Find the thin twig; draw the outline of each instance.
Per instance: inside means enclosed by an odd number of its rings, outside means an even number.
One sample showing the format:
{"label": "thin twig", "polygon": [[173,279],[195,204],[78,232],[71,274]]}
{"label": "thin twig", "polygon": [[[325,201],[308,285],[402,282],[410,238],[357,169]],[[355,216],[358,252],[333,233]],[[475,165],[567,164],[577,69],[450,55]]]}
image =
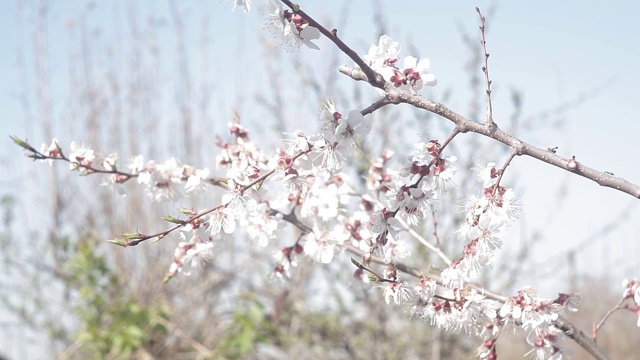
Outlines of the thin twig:
{"label": "thin twig", "polygon": [[596,327],[595,326],[594,332],[592,335],[594,341],[596,340],[597,334],[597,333],[602,326],[603,326],[605,322],[615,311],[624,309],[627,307],[622,306],[623,302],[627,299],[626,298],[622,298],[616,305],[616,306],[608,311],[601,320]]}
{"label": "thin twig", "polygon": [[435,246],[428,241],[418,233],[409,226],[402,217],[397,217],[397,219],[402,226],[415,238],[427,248],[435,253],[449,266],[452,262],[446,254],[437,246]]}
{"label": "thin twig", "polygon": [[487,101],[487,112],[485,124],[488,125],[495,125],[492,115],[491,86],[492,82],[489,77],[488,59],[490,55],[486,50],[485,25],[485,18],[478,7],[475,7],[476,11],[479,15],[481,24],[479,28],[481,31],[481,43],[483,51],[484,59],[484,64],[482,68],[485,78]]}
{"label": "thin twig", "polygon": [[492,193],[495,194],[500,185],[500,183],[507,168],[510,164],[513,159],[517,154],[517,150],[513,149],[509,156],[502,167],[499,172],[498,178],[495,183],[493,187]]}
{"label": "thin twig", "polygon": [[434,208],[430,206],[430,210],[432,214],[433,222],[433,234],[436,241],[436,245],[438,249],[440,249],[441,243],[438,229],[438,225],[439,223],[436,216],[436,212]]}

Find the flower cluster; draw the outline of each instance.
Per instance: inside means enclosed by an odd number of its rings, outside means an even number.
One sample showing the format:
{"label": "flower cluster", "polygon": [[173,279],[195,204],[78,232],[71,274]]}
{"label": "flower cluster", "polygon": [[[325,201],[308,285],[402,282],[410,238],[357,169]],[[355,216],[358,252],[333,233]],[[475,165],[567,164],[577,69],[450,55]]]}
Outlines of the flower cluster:
{"label": "flower cluster", "polygon": [[382,289],[383,297],[388,305],[392,299],[395,304],[401,304],[410,299],[414,296],[414,293],[408,282],[404,281],[400,279],[400,273],[394,265],[389,265],[384,268],[383,279],[378,279],[374,286]]}
{"label": "flower cluster", "polygon": [[441,158],[441,146],[437,140],[432,140],[428,142],[420,142],[414,145],[414,154],[408,157],[408,165],[404,166],[399,174],[403,181],[391,186],[391,190],[389,194],[392,199],[392,206],[396,206],[402,214],[406,214],[408,223],[415,226],[424,219],[430,208],[429,201],[448,191],[454,185],[453,178],[457,170],[451,165],[457,160],[455,156]]}
{"label": "flower cluster", "polygon": [[518,215],[518,205],[513,191],[498,184],[495,180],[498,176],[499,171],[495,167],[495,163],[489,163],[479,174],[479,179],[483,184],[483,190],[480,196],[469,197],[465,204],[466,214],[465,221],[457,231],[458,237],[467,243],[464,248],[462,255],[451,263],[449,267],[442,272],[443,282],[453,288],[461,287],[464,278],[472,279],[478,276],[486,265],[491,263],[503,247],[503,238],[506,232],[510,220]]}
{"label": "flower cluster", "polygon": [[[274,34],[280,41],[280,45],[295,52],[303,45],[314,50],[319,50],[319,47],[312,41],[320,38],[321,34],[318,29],[310,25],[309,21],[300,14],[289,10],[285,10],[279,0],[270,0],[271,13],[267,17],[267,23],[266,28]],[[232,0],[233,4],[232,13],[239,7],[243,7],[245,14],[251,11],[251,0]]]}
{"label": "flower cluster", "polygon": [[311,40],[316,40],[320,38],[320,32],[317,28],[310,26],[309,22],[302,15],[284,9],[280,1],[276,0],[270,1],[272,11],[267,18],[267,26],[280,40],[282,45],[286,48],[290,48],[295,51],[304,45],[312,49],[319,50],[319,47]]}
{"label": "flower cluster", "polygon": [[219,139],[217,144],[221,149],[220,153],[216,157],[216,164],[218,169],[225,169],[226,171],[224,178],[228,179],[239,185],[246,185],[256,180],[267,167],[268,159],[249,138],[249,133],[238,121],[228,122],[228,127],[232,138],[230,142],[224,142]]}
{"label": "flower cluster", "polygon": [[488,299],[474,288],[468,288],[451,290],[438,285],[434,279],[423,277],[419,283],[413,288],[418,296],[416,303],[412,307],[410,313],[411,315],[452,332],[463,332],[476,336],[482,336],[487,330],[486,324],[492,324],[496,316],[498,306],[496,301]]}
{"label": "flower cluster", "polygon": [[401,67],[398,66],[401,47],[399,43],[392,41],[390,37],[386,35],[381,35],[378,45],[372,45],[364,58],[367,64],[375,71],[382,75],[385,80],[393,84],[396,88],[414,93],[422,89],[423,85],[434,86],[438,83],[435,76],[428,72],[430,65],[430,60],[426,58],[418,60],[416,57],[410,56],[405,57]]}
{"label": "flower cluster", "polygon": [[394,153],[385,149],[379,158],[373,160],[365,179],[365,183],[370,194],[362,196],[359,204],[360,210],[356,212],[346,222],[346,230],[351,234],[352,244],[367,254],[363,260],[367,263],[372,255],[381,256],[387,263],[395,263],[410,255],[409,249],[399,235],[399,230],[404,228],[400,219],[405,219],[411,225],[416,225],[422,221],[430,209],[430,200],[450,187],[455,170],[450,164],[455,160],[455,156],[445,159],[440,156],[440,145],[434,139],[429,146],[421,142],[415,145],[415,154],[409,157],[409,165],[398,171],[388,168],[388,163]]}
{"label": "flower cluster", "polygon": [[[119,193],[124,194],[124,189],[118,185],[123,183],[132,178],[137,178],[137,183],[146,185],[149,196],[156,201],[174,201],[180,196],[203,191],[209,176],[209,169],[197,169],[188,165],[182,165],[175,158],[171,158],[163,163],[158,164],[154,161],[145,162],[142,155],[134,156],[127,166],[130,172],[126,173],[121,171],[118,166],[119,159],[117,154],[112,154],[105,156],[97,154],[89,146],[80,145],[74,141],[70,144],[70,155],[66,157],[56,138],[50,145],[43,144],[39,152],[35,152],[33,157],[52,164],[54,160],[63,160],[69,162],[70,170],[77,171],[84,175],[95,173],[105,173],[110,175],[105,185],[114,185]],[[101,168],[93,165],[95,159],[100,159]]]}
{"label": "flower cluster", "polygon": [[[221,149],[220,153],[216,158],[217,168],[225,172],[223,176],[210,183],[214,183],[226,189],[220,200],[220,205],[205,212],[208,216],[191,211],[182,209],[181,212],[193,219],[185,224],[182,229],[184,233],[191,234],[190,240],[181,242],[175,250],[176,255],[167,277],[171,277],[182,270],[183,266],[190,265],[193,269],[202,262],[202,258],[209,259],[216,239],[235,233],[239,229],[239,223],[251,242],[263,247],[268,245],[270,240],[275,238],[281,216],[265,203],[256,201],[254,197],[256,191],[252,188],[259,180],[270,161],[266,157],[249,138],[249,132],[236,120],[228,124],[231,141],[225,142],[218,140],[218,145]],[[190,171],[191,176],[186,179],[187,184],[201,184],[191,180],[193,176],[209,172],[197,171]],[[182,181],[186,181],[184,175]]]}
{"label": "flower cluster", "polygon": [[320,118],[320,128],[321,132],[308,138],[308,142],[312,145],[313,151],[312,160],[314,165],[335,174],[344,167],[345,161],[348,158],[360,147],[363,137],[371,131],[371,124],[370,119],[366,119],[358,110],[350,110],[346,118],[337,110],[335,104],[329,99],[321,105]]}
{"label": "flower cluster", "polygon": [[71,142],[70,147],[71,152],[68,158],[63,154],[63,150],[59,144],[57,139],[53,139],[49,145],[45,144],[42,144],[40,150],[41,160],[46,162],[51,166],[55,159],[61,159],[68,160],[70,169],[73,170],[80,171],[85,174],[92,173],[92,163],[95,158],[95,153],[91,148],[83,144],[79,144],[74,141]]}
{"label": "flower cluster", "polygon": [[[410,315],[452,332],[464,332],[471,335],[486,338],[476,352],[476,356],[482,359],[497,359],[495,344],[498,337],[508,329],[522,328],[528,332],[527,340],[533,348],[526,354],[535,359],[560,359],[569,353],[564,344],[566,337],[559,329],[554,326],[554,322],[567,311],[576,311],[581,300],[580,295],[561,294],[555,299],[544,299],[539,297],[535,289],[528,287],[502,302],[489,298],[473,287],[467,286],[452,289],[427,276],[423,276],[413,288],[409,295],[416,297],[415,304],[411,307]],[[390,295],[386,291],[385,300]]]}
{"label": "flower cluster", "polygon": [[180,272],[184,273],[186,275],[190,274],[190,270],[185,270],[185,266],[195,269],[201,266],[213,258],[213,254],[212,250],[213,246],[212,242],[204,240],[194,234],[190,240],[186,241],[185,233],[181,233],[180,238],[181,240],[174,251],[174,259],[171,265],[168,273],[165,278],[166,281]]}
{"label": "flower cluster", "polygon": [[503,327],[519,326],[528,332],[527,341],[533,348],[526,354],[535,359],[559,359],[567,355],[568,351],[564,344],[566,337],[560,329],[556,328],[553,324],[558,317],[564,314],[565,310],[576,311],[581,301],[581,295],[560,294],[555,300],[540,298],[534,288],[527,287],[505,301],[498,313],[498,324]]}
{"label": "flower cluster", "polygon": [[62,151],[57,139],[54,138],[49,146],[45,143],[41,144],[40,153],[42,154],[47,158],[42,160],[47,162],[51,167],[54,159],[58,159],[63,158]]}
{"label": "flower cluster", "polygon": [[92,167],[92,162],[95,158],[94,152],[91,148],[86,146],[83,144],[78,144],[75,142],[71,142],[70,146],[71,152],[69,156],[70,162],[70,170],[78,170],[81,168],[86,169]]}
{"label": "flower cluster", "polygon": [[156,201],[174,201],[178,198],[188,194],[200,192],[204,190],[204,185],[208,179],[209,173],[209,169],[197,169],[189,165],[181,164],[176,158],[171,158],[162,163],[157,163],[152,160],[145,163],[143,155],[139,155],[132,158],[128,165],[130,171],[132,176],[137,176],[138,183],[146,185],[149,196]]}

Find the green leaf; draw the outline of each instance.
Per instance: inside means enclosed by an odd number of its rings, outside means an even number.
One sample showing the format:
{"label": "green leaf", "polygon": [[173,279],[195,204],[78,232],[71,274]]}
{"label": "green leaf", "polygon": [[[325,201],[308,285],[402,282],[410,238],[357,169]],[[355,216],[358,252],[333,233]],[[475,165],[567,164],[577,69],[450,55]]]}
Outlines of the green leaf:
{"label": "green leaf", "polygon": [[172,276],[174,275],[168,274],[167,274],[163,280],[163,284],[165,284],[174,277]]}
{"label": "green leaf", "polygon": [[183,214],[188,216],[192,216],[197,214],[198,213],[191,209],[181,208],[177,210]]}
{"label": "green leaf", "polygon": [[33,149],[30,145],[22,140],[15,136],[10,136],[14,143],[23,148],[27,150],[29,150]]}
{"label": "green leaf", "polygon": [[108,242],[113,244],[116,245],[126,247],[128,246],[128,242],[126,240],[120,239],[115,239],[111,240],[107,240]]}
{"label": "green leaf", "polygon": [[138,240],[144,237],[142,234],[138,233],[125,233],[121,234],[121,236],[128,240]]}
{"label": "green leaf", "polygon": [[185,224],[185,221],[182,220],[178,218],[173,217],[169,215],[166,216],[162,218],[162,219],[171,223],[183,225]]}

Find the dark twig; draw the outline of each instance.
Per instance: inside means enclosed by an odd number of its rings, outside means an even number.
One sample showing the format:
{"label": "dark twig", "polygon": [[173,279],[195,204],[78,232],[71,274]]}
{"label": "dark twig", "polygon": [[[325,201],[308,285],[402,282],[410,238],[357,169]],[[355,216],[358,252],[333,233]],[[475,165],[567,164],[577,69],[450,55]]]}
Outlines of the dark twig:
{"label": "dark twig", "polygon": [[381,108],[388,105],[393,104],[388,98],[385,97],[381,99],[374,102],[374,103],[362,110],[361,109],[361,114],[364,116],[368,115]]}
{"label": "dark twig", "polygon": [[105,170],[93,167],[93,166],[80,163],[72,160],[66,157],[60,148],[58,148],[57,156],[49,156],[44,154],[32,147],[29,143],[14,136],[10,136],[13,142],[31,154],[25,154],[34,160],[47,160],[67,162],[74,165],[79,169],[83,169],[82,175],[87,175],[95,173],[117,175],[117,183],[123,183],[132,178],[138,177],[138,174],[125,173],[116,169],[110,170]]}

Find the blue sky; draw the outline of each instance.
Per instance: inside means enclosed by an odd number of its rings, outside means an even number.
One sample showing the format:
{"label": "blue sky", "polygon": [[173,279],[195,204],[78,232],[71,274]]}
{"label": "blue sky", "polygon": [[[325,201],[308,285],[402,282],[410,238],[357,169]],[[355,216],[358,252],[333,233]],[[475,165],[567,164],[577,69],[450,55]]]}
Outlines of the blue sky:
{"label": "blue sky", "polygon": [[[640,74],[640,31],[637,25],[640,2],[544,1],[530,2],[499,1],[491,18],[487,46],[490,53],[490,71],[494,86],[494,117],[498,124],[512,113],[507,89],[514,88],[524,93],[524,113],[531,115],[551,109],[584,93],[589,95],[588,100],[564,113],[565,126],[561,129],[549,128],[518,134],[522,139],[540,147],[560,146],[559,153],[565,156],[575,155],[579,161],[593,168],[610,171],[635,183],[640,183],[640,169],[638,165],[640,122],[638,113]],[[640,276],[640,211],[631,197],[526,158],[517,158],[512,167],[525,180],[524,191],[525,222],[528,229],[543,228],[549,236],[535,250],[541,259],[562,255],[568,249],[584,246],[582,242],[614,218],[623,209],[630,209],[625,223],[605,237],[597,238],[578,255],[578,270],[596,273],[609,272],[621,281],[623,276]],[[460,27],[474,32],[479,23],[474,7],[489,8],[489,3],[466,1],[413,1],[386,3],[383,12],[388,22],[388,35],[401,43],[410,38],[421,53],[412,55],[429,58],[440,84],[431,91],[438,98],[446,89],[454,89],[448,106],[464,114],[470,95],[467,89],[468,75],[463,67],[468,54],[460,39]],[[234,108],[254,117],[249,90],[260,87],[260,57],[256,36],[263,26],[263,12],[254,0],[254,11],[248,15],[241,12],[232,13],[224,1],[181,3],[180,8],[188,20],[198,21],[200,12],[211,12],[210,32],[215,51],[211,54],[214,104],[212,111],[223,118]],[[0,42],[5,48],[0,54],[0,105],[3,115],[0,125],[2,161],[20,174],[24,166],[33,166],[9,140],[7,135],[30,136],[36,145],[48,139],[37,138],[38,132],[25,126],[25,117],[16,96],[20,90],[15,51],[18,45],[33,52],[33,30],[21,34],[24,43],[17,45],[16,17],[21,15],[26,29],[35,29],[34,1],[25,1],[27,11],[18,13],[14,1],[2,1],[0,5]],[[68,90],[66,77],[69,43],[65,27],[83,8],[78,1],[51,1],[48,20],[50,67],[54,92],[54,117],[63,117],[61,101]],[[173,44],[165,50],[169,58],[176,57],[167,2],[141,1],[131,5],[127,1],[99,2],[89,18],[89,27],[105,27],[104,41],[109,43],[117,16],[130,6],[137,7],[138,20],[144,23],[147,12],[154,12],[168,23],[157,37]],[[351,2],[349,20],[339,31],[340,37],[362,54],[376,41],[369,2]],[[322,22],[335,21],[340,15],[339,1],[300,1],[300,5]],[[6,174],[0,178],[2,191],[14,191],[19,185],[19,177]],[[560,211],[556,209],[558,183],[566,181],[569,196]],[[546,286],[550,293],[561,290],[551,280],[531,278],[533,285]],[[301,60],[312,62],[316,53],[302,50]],[[197,41],[187,42],[187,51],[196,55]],[[191,26],[187,39],[197,39],[197,26]],[[321,52],[331,45],[326,40],[320,40]],[[27,58],[29,73],[33,74],[33,58]],[[344,55],[339,64],[352,64]],[[306,116],[315,115],[308,109],[304,109]],[[406,47],[401,55],[410,55]],[[565,276],[562,269],[556,276]]]}

